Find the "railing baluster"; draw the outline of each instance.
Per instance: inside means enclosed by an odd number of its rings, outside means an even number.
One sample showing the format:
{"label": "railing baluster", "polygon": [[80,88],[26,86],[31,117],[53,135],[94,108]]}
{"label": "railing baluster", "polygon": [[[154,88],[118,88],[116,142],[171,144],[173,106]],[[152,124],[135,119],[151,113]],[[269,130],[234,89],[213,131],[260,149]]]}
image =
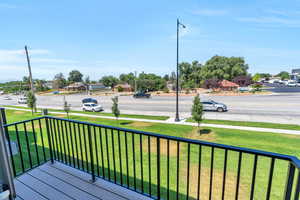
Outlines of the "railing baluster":
{"label": "railing baluster", "polygon": [[268,187],[267,191],[266,200],[269,200],[270,198],[271,190],[272,186],[272,182],[274,169],[275,160],[276,159],[272,158],[270,166],[269,178]]}
{"label": "railing baluster", "polygon": [[213,180],[213,174],[214,168],[213,170],[214,166],[214,147],[212,147],[211,152],[211,164],[210,169],[211,167],[210,173],[210,177],[209,192],[209,200],[213,199],[212,198],[212,194]]}
{"label": "railing baluster", "polygon": [[110,171],[110,166],[109,151],[109,146],[108,139],[107,130],[105,127],[105,133],[106,147],[107,158],[108,172],[108,180],[111,180]]}
{"label": "railing baluster", "polygon": [[202,152],[202,145],[199,145],[199,150],[198,165],[198,177],[197,192],[197,200],[200,200],[201,184],[200,186],[201,182],[201,168]]}
{"label": "railing baluster", "polygon": [[[51,138],[50,134],[53,136],[53,134],[51,134],[49,124],[48,118],[45,118],[46,125],[46,129],[48,141],[50,155],[50,159],[52,164],[54,163],[53,154],[53,138],[52,136],[52,140],[51,142]],[[39,120],[39,125],[41,125],[40,122]],[[44,142],[42,142],[43,144],[44,147]],[[45,154],[45,151],[44,152]]]}
{"label": "railing baluster", "polygon": [[148,162],[149,166],[148,164],[149,179],[149,194],[151,198],[152,196],[152,188],[151,173],[151,139],[149,135],[148,137]]}
{"label": "railing baluster", "polygon": [[127,136],[127,132],[123,132],[125,133],[125,146],[126,160],[126,171],[127,175],[126,173],[127,184],[127,188],[129,188],[129,170],[128,155],[128,147]]}
{"label": "railing baluster", "polygon": [[296,188],[294,200],[299,200],[300,186],[300,170],[298,169],[299,172],[298,173],[297,183]]}
{"label": "railing baluster", "polygon": [[[40,134],[42,143],[42,147],[43,153],[44,162],[46,162],[47,158],[46,157],[45,146],[44,142],[44,138],[41,124],[41,120],[39,119],[38,118],[39,126]],[[45,118],[45,120],[48,120],[48,118]],[[45,128],[48,130],[49,130],[49,126],[48,129],[47,128],[47,127]],[[49,143],[49,147],[50,149],[50,145]],[[53,160],[53,157],[52,158]]]}
{"label": "railing baluster", "polygon": [[102,132],[101,128],[99,128],[99,132],[100,144],[100,150],[101,156],[102,168],[101,166],[102,170],[102,175],[105,180],[106,175],[105,177],[105,173],[104,168],[105,170],[104,159],[103,147],[102,136]]}
{"label": "railing baluster", "polygon": [[61,131],[59,130],[61,130],[59,125],[59,121],[57,119],[56,122],[57,127],[56,127],[58,139],[59,144],[60,156],[60,161],[64,162],[63,149],[62,148],[61,135]]}
{"label": "railing baluster", "polygon": [[257,163],[258,159],[258,155],[256,154],[254,158],[254,163],[253,167],[252,180],[251,187],[250,200],[253,200],[254,198],[255,183],[256,179]]}
{"label": "railing baluster", "polygon": [[86,161],[85,159],[86,168],[87,168],[86,172],[89,172],[89,167],[88,163],[89,163],[88,155],[87,144],[86,137],[85,124],[82,124],[82,129],[83,133],[82,131],[83,135],[84,143],[85,155]]}
{"label": "railing baluster", "polygon": [[159,200],[161,196],[160,191],[160,177],[161,179],[160,175],[161,177],[160,172],[160,139],[159,137],[155,138],[157,139],[157,197]]}
{"label": "railing baluster", "polygon": [[65,133],[66,138],[66,142],[67,148],[66,148],[68,152],[67,151],[68,157],[67,155],[69,163],[71,166],[72,164],[71,155],[70,150],[70,146],[69,139],[68,134],[69,136],[68,130],[67,121],[64,121]]}
{"label": "railing baluster", "polygon": [[25,171],[24,161],[23,159],[22,146],[20,140],[20,138],[17,124],[15,124],[16,137],[17,137],[18,146],[20,154],[20,157],[22,170],[23,174]]}
{"label": "railing baluster", "polygon": [[94,155],[92,143],[92,138],[90,125],[87,126],[88,130],[88,134],[89,146],[90,157],[91,165],[92,181],[95,182],[96,178],[95,176],[94,163]]}
{"label": "railing baluster", "polygon": [[188,200],[189,198],[189,184],[190,180],[189,182],[190,176],[190,143],[188,143],[188,151],[187,166],[187,192],[186,199]]}
{"label": "railing baluster", "polygon": [[60,120],[60,124],[61,132],[62,142],[64,154],[65,163],[68,164],[69,164],[67,157],[66,147],[65,136],[64,125],[62,124],[64,124],[62,120]]}
{"label": "railing baluster", "polygon": [[225,149],[224,161],[223,172],[223,176],[222,191],[222,200],[226,199],[225,198],[225,194],[226,180],[227,167],[228,151],[229,150]]}
{"label": "railing baluster", "polygon": [[236,191],[236,195],[235,199],[238,200],[239,194],[240,177],[241,168],[242,156],[242,152],[239,152],[238,168],[237,177]]}
{"label": "railing baluster", "polygon": [[170,169],[170,140],[167,140],[167,200],[171,199],[170,198],[170,171],[169,173]]}
{"label": "railing baluster", "polygon": [[83,155],[82,144],[82,137],[81,132],[80,125],[78,122],[77,127],[78,133],[79,139],[78,137],[79,141],[80,152],[81,164],[81,169],[85,170],[84,161]]}
{"label": "railing baluster", "polygon": [[73,165],[74,169],[76,165],[75,161],[74,146],[73,135],[72,128],[70,120],[68,123],[69,127],[68,125],[69,129],[69,131],[71,143],[72,157]]}
{"label": "railing baluster", "polygon": [[94,139],[95,143],[94,141],[95,147],[96,160],[97,168],[97,176],[100,176],[99,165],[98,149],[97,139],[97,135],[96,128],[97,127],[93,126]]}
{"label": "railing baluster", "polygon": [[112,143],[111,141],[112,145],[112,152],[113,162],[114,176],[114,182],[115,184],[117,180],[116,179],[116,168],[115,155],[115,151],[114,144],[115,146],[114,139],[114,133],[112,128],[111,130],[111,137]]}
{"label": "railing baluster", "polygon": [[37,160],[38,165],[40,165],[40,161],[38,149],[37,144],[36,134],[34,126],[34,120],[31,121],[32,129],[32,133],[33,135],[35,148]]}
{"label": "railing baluster", "polygon": [[134,133],[131,133],[132,139],[132,146],[133,160],[133,168],[134,182],[134,190],[136,190],[136,169],[135,154],[135,146]]}
{"label": "railing baluster", "polygon": [[139,135],[140,137],[139,136],[140,140],[140,158],[141,174],[141,190],[143,194],[144,192],[144,185],[143,170],[143,149],[142,138],[142,134]]}
{"label": "railing baluster", "polygon": [[179,198],[179,175],[180,161],[179,163],[180,159],[180,144],[178,140],[177,142],[177,176],[176,191],[176,199],[178,200]]}
{"label": "railing baluster", "polygon": [[[61,160],[60,157],[61,159],[60,154],[60,147],[58,137],[57,128],[57,124],[55,119],[53,119],[53,133],[55,141],[55,144],[56,148],[55,153],[57,155],[56,158],[57,160]],[[50,122],[51,124],[52,119]],[[52,127],[51,125],[50,127]]]}
{"label": "railing baluster", "polygon": [[79,154],[78,149],[78,143],[77,136],[76,125],[73,121],[73,128],[75,144],[76,155],[77,159],[76,158],[77,162],[77,168],[80,168]]}
{"label": "railing baluster", "polygon": [[119,159],[120,173],[120,182],[123,187],[123,179],[122,166],[122,162],[121,147],[120,132],[118,129],[118,143],[119,155]]}
{"label": "railing baluster", "polygon": [[28,134],[26,126],[26,123],[23,123],[24,127],[26,142],[27,148],[27,152],[29,157],[30,169],[34,168],[33,167],[31,155],[30,151],[31,153],[30,148]]}
{"label": "railing baluster", "polygon": [[12,159],[11,162],[12,160],[12,165],[14,177],[16,177],[16,171],[14,157],[12,151],[11,142],[10,135],[8,131],[8,128],[5,128],[4,130],[7,137],[9,149],[10,157]]}
{"label": "railing baluster", "polygon": [[287,175],[287,180],[285,190],[284,196],[284,200],[291,200],[293,187],[294,178],[295,170],[295,166],[291,163],[289,163],[289,165]]}

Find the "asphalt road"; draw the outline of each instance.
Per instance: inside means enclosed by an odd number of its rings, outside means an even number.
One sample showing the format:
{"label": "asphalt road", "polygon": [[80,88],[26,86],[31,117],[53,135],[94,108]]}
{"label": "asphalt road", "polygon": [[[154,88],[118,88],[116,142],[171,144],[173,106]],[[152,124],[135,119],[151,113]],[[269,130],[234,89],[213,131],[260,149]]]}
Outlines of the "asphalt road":
{"label": "asphalt road", "polygon": [[[212,112],[206,112],[205,118],[212,119],[237,120],[253,121],[300,124],[300,93],[277,93],[273,95],[232,96],[210,96],[204,95],[200,97],[203,99],[212,99],[218,102],[225,103],[228,107],[229,111],[224,113]],[[130,96],[119,96],[119,104],[121,112],[133,114],[143,114],[162,115],[175,116],[175,97],[158,96],[154,96],[149,99],[135,99]],[[59,108],[63,108],[63,96],[57,95],[59,96],[37,96],[38,107]],[[186,118],[190,116],[190,112],[192,105],[193,97],[189,96],[181,96],[179,105],[181,118]],[[88,96],[84,95],[70,95],[65,98],[71,104],[72,109],[81,110],[81,99]],[[104,108],[106,112],[111,112],[111,96],[99,96],[95,97]],[[13,100],[3,100],[3,96],[0,96],[0,105],[17,105],[17,96],[11,96]]]}

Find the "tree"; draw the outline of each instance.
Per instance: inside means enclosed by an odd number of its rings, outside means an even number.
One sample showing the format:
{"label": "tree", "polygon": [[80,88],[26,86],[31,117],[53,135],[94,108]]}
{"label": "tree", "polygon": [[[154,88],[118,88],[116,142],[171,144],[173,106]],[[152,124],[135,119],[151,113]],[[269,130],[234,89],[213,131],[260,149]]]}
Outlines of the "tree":
{"label": "tree", "polygon": [[244,58],[240,57],[231,57],[217,56],[213,56],[210,60],[209,59],[201,69],[201,73],[200,75],[201,79],[205,80],[209,79],[214,78],[221,80],[225,79],[226,80],[232,81],[235,77],[243,75],[247,75],[248,66],[245,62]]}
{"label": "tree", "polygon": [[166,86],[166,82],[162,77],[152,73],[147,74],[147,73],[142,72],[141,74],[140,72],[137,82],[138,90],[143,91],[154,91],[163,90]]}
{"label": "tree", "polygon": [[64,100],[63,109],[66,113],[67,114],[67,118],[69,119],[70,105],[69,103],[68,105],[68,101],[67,103],[66,99],[64,95]]}
{"label": "tree", "polygon": [[213,79],[209,79],[205,81],[203,87],[207,89],[214,89],[219,88],[220,84],[219,85],[219,80],[215,78],[211,78]]}
{"label": "tree", "polygon": [[[191,112],[193,120],[197,121],[198,127],[199,129],[200,123],[202,120],[204,112],[203,111],[203,106],[200,100],[199,93],[194,99],[192,109],[192,114]],[[200,133],[201,135],[201,132]]]}
{"label": "tree", "polygon": [[290,77],[289,73],[285,71],[281,71],[280,73],[275,76],[277,76],[281,78],[281,80],[291,79],[290,78]]}
{"label": "tree", "polygon": [[64,77],[65,76],[61,73],[59,73],[55,75],[53,82],[53,88],[57,89],[64,88],[62,87],[66,86],[67,81],[66,80]]}
{"label": "tree", "polygon": [[113,105],[112,106],[112,112],[116,118],[117,121],[120,114],[120,111],[118,105],[118,96],[116,96],[112,98]]}
{"label": "tree", "polygon": [[86,76],[84,80],[85,85],[86,84],[90,84],[91,83],[90,78],[89,76]]}
{"label": "tree", "polygon": [[127,83],[133,87],[134,85],[135,80],[135,76],[134,73],[130,72],[132,73],[125,74],[121,74],[119,77],[120,82],[125,83]]}
{"label": "tree", "polygon": [[31,109],[32,113],[33,116],[34,111],[36,108],[36,98],[33,92],[32,91],[28,91],[27,96],[27,106]]}
{"label": "tree", "polygon": [[68,81],[73,82],[80,82],[84,81],[82,79],[83,75],[77,70],[72,70],[69,74]]}
{"label": "tree", "polygon": [[261,79],[261,74],[257,73],[252,77],[252,80],[255,82],[259,82]]}
{"label": "tree", "polygon": [[112,76],[103,76],[101,80],[100,81],[104,86],[113,88],[114,86],[118,84],[119,81],[116,77]]}
{"label": "tree", "polygon": [[237,84],[241,87],[245,87],[250,85],[251,83],[252,85],[252,80],[251,76],[240,75],[242,76],[238,76],[233,79],[233,82]]}

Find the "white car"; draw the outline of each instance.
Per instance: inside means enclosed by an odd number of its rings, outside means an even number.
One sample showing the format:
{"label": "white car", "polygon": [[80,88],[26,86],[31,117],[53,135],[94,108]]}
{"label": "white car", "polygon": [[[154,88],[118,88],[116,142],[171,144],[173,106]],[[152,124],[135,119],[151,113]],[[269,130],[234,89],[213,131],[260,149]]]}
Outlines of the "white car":
{"label": "white car", "polygon": [[21,97],[18,99],[18,103],[21,104],[27,104],[27,97]]}
{"label": "white car", "polygon": [[94,103],[84,103],[82,107],[82,110],[85,111],[99,112],[104,110],[102,106]]}
{"label": "white car", "polygon": [[7,100],[12,100],[12,98],[8,96],[6,96],[2,99]]}

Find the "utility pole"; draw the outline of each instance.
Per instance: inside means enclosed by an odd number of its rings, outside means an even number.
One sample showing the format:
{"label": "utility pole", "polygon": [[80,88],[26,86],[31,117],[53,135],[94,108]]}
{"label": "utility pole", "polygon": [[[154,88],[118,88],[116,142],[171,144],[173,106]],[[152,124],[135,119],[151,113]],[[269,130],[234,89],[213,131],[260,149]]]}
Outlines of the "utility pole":
{"label": "utility pole", "polygon": [[179,114],[179,29],[181,25],[184,28],[186,28],[185,25],[181,24],[179,21],[179,19],[177,19],[177,58],[176,62],[177,66],[176,81],[176,112],[175,121],[178,122],[180,121]]}
{"label": "utility pole", "polygon": [[25,49],[27,60],[28,67],[29,73],[29,77],[31,90],[34,95],[34,89],[32,75],[30,61],[27,47],[25,44]]}

